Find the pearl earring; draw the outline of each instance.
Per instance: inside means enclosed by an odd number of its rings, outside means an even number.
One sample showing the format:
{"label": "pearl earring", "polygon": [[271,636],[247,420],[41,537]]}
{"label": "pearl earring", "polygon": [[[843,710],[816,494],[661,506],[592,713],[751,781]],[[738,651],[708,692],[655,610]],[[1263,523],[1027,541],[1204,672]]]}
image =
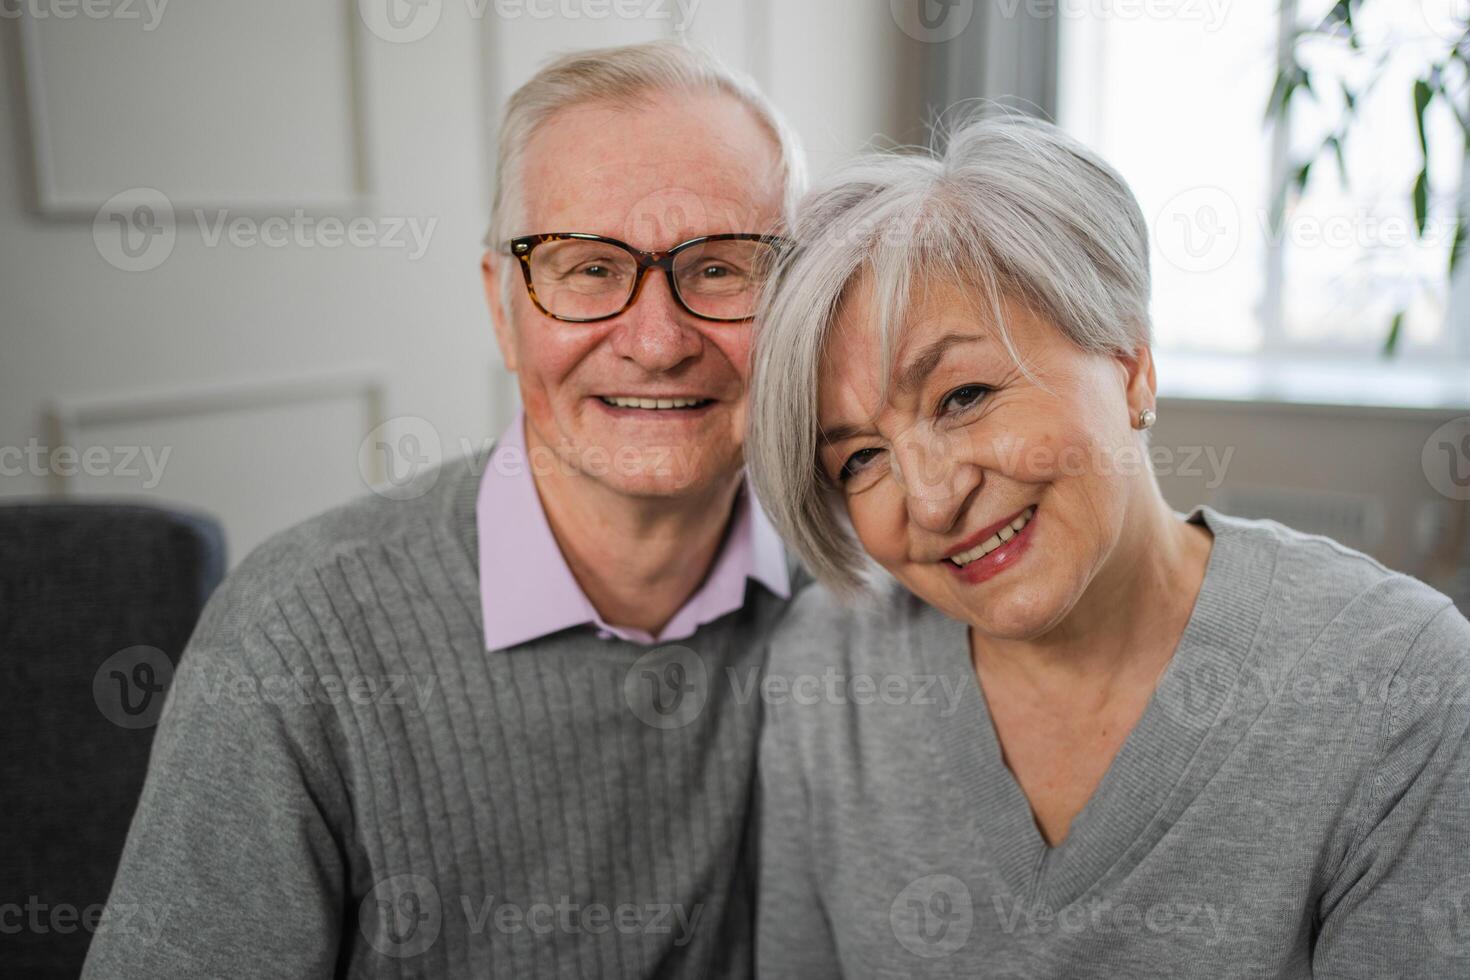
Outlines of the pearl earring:
{"label": "pearl earring", "polygon": [[1157,417],[1155,411],[1151,408],[1145,408],[1139,411],[1136,427],[1140,429],[1149,429],[1155,422]]}

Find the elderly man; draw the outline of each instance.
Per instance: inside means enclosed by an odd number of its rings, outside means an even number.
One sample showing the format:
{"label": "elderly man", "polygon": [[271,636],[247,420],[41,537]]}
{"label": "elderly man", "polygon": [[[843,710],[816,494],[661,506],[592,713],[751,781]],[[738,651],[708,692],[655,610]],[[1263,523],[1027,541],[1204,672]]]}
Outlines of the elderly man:
{"label": "elderly man", "polygon": [[157,734],[151,767],[111,898],[90,951],[86,977],[706,977],[750,974],[752,901],[751,794],[759,709],[755,683],[769,632],[797,583],[777,538],[744,486],[741,448],[751,315],[783,215],[801,184],[800,151],[755,89],[698,52],[670,43],[570,55],[546,67],[511,98],[504,123],[484,283],[505,362],[518,376],[523,410],[487,455],[444,464],[425,493],[367,497],[278,535],[251,555],[212,599],[183,659]]}

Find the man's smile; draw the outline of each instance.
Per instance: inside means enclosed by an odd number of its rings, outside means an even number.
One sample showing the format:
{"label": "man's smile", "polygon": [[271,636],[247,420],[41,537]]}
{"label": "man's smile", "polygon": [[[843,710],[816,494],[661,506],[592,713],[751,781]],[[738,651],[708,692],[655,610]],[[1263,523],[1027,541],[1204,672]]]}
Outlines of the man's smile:
{"label": "man's smile", "polygon": [[596,395],[600,403],[615,414],[628,415],[633,413],[646,414],[654,412],[689,414],[696,413],[716,403],[716,399],[690,395],[659,394],[639,395],[620,395]]}

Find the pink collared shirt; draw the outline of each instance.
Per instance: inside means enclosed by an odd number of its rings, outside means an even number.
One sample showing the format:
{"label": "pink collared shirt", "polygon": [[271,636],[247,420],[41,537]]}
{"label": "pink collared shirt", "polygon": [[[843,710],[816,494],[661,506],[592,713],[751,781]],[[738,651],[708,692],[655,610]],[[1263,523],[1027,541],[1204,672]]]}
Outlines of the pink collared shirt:
{"label": "pink collared shirt", "polygon": [[526,452],[522,412],[518,413],[495,445],[480,482],[477,505],[481,601],[487,650],[501,650],[575,626],[592,623],[603,638],[614,636],[640,644],[667,643],[691,637],[699,626],[743,606],[747,579],[751,577],[781,598],[790,598],[790,585],[783,544],[746,485],[738,496],[731,529],[703,584],[675,614],[659,635],[604,622],[571,573],[550,528],[536,488]]}

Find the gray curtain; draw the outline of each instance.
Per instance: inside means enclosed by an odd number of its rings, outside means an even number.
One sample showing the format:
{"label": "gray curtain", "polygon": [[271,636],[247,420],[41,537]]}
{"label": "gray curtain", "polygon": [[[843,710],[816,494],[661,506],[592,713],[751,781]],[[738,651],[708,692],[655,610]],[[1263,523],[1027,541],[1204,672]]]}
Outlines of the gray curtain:
{"label": "gray curtain", "polygon": [[926,23],[934,23],[939,16],[962,17],[967,7],[972,11],[963,30],[955,37],[922,45],[924,116],[931,120],[958,102],[980,98],[994,100],[1012,108],[1048,119],[1055,118],[1057,99],[1058,20],[1054,13],[1033,16],[1028,10],[1048,7],[1023,0],[894,0],[898,3],[914,4],[913,16],[923,16]]}

